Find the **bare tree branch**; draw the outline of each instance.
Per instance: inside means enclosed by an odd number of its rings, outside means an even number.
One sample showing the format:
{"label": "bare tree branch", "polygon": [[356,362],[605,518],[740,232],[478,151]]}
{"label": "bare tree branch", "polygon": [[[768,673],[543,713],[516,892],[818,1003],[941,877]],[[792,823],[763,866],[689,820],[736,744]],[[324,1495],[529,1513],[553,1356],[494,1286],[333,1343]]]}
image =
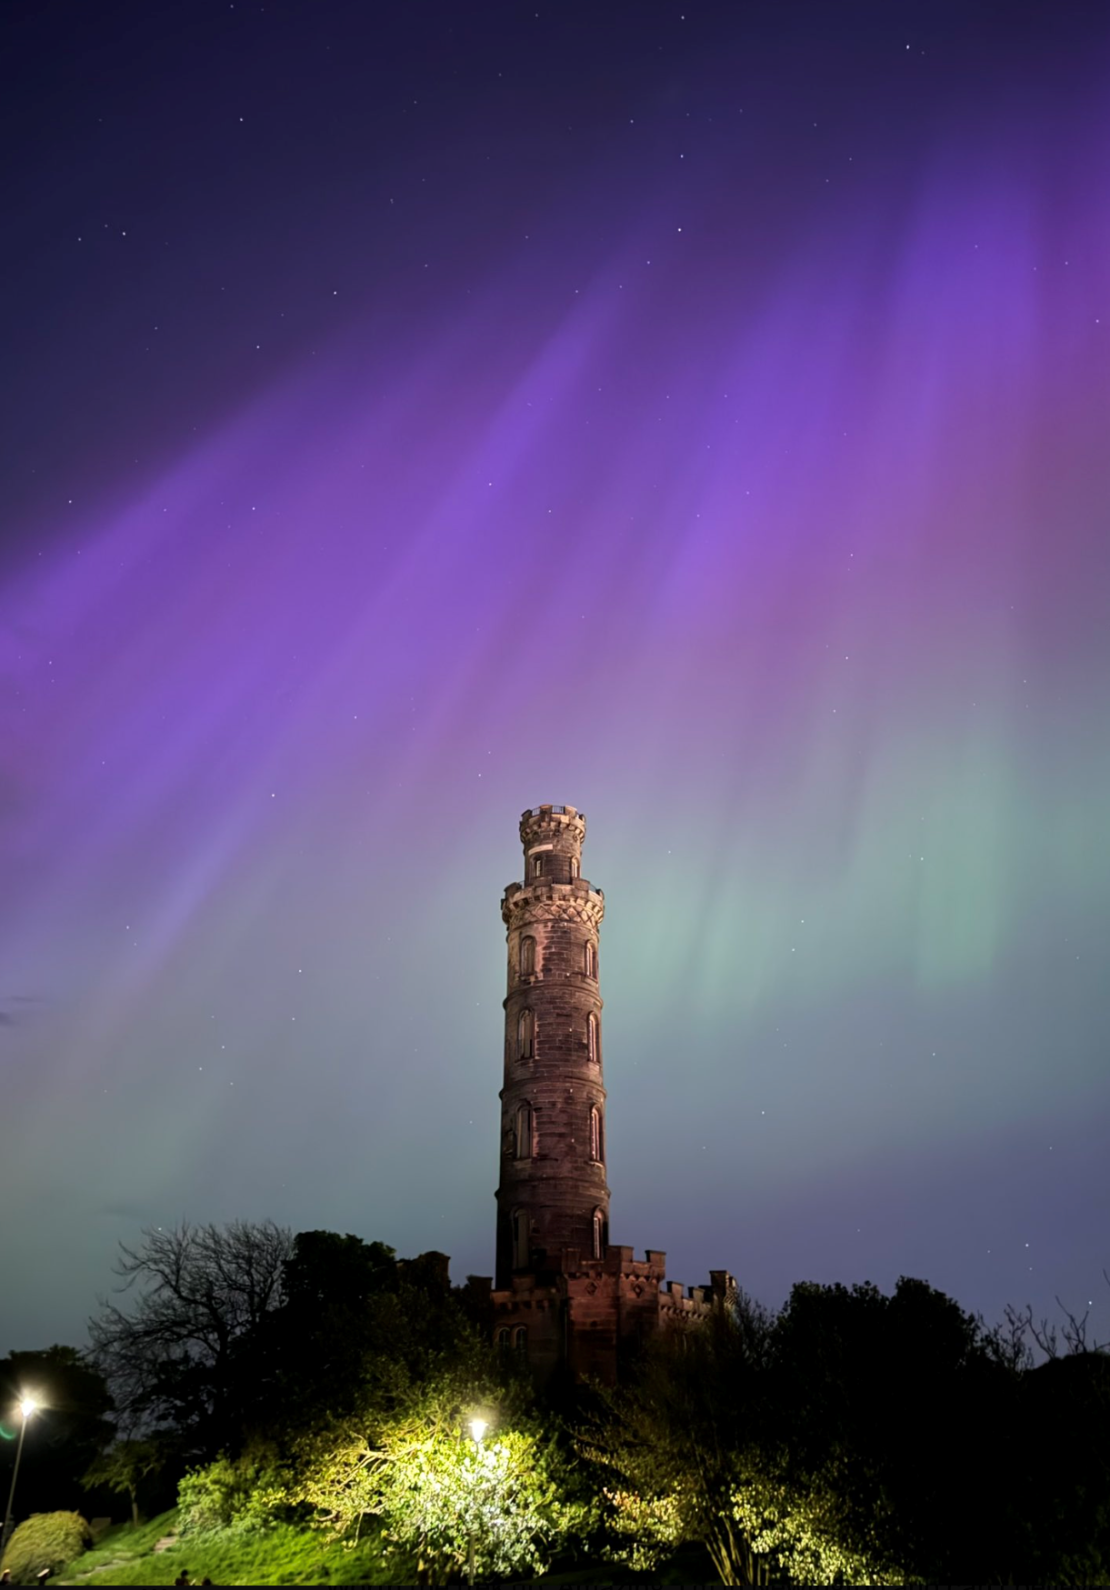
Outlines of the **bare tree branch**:
{"label": "bare tree branch", "polygon": [[1015,1358],[1014,1367],[1029,1368],[1033,1363],[1033,1354],[1029,1346],[1030,1339],[1047,1361],[1064,1356],[1104,1353],[1110,1349],[1110,1341],[1098,1342],[1088,1340],[1089,1308],[1081,1317],[1069,1310],[1057,1295],[1056,1302],[1064,1317],[1064,1322],[1058,1326],[1046,1318],[1035,1321],[1030,1304],[1020,1310],[1009,1304],[1005,1310],[1005,1326],[998,1327],[987,1335],[996,1347],[1004,1340]]}
{"label": "bare tree branch", "polygon": [[181,1416],[183,1404],[191,1403],[195,1418],[217,1416],[228,1387],[231,1353],[237,1341],[258,1325],[263,1316],[277,1304],[285,1261],[292,1253],[292,1233],[272,1223],[234,1222],[225,1227],[188,1225],[143,1231],[143,1242],[134,1249],[123,1244],[114,1270],[120,1281],[116,1294],[129,1294],[126,1306],[104,1299],[99,1314],[88,1323],[93,1359],[108,1380],[128,1427],[137,1431]]}

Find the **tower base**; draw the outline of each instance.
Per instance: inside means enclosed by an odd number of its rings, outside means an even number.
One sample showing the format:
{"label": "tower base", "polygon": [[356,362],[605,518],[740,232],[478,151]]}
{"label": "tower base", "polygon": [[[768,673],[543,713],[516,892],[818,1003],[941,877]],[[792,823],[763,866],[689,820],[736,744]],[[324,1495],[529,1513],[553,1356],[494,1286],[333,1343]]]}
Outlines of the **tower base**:
{"label": "tower base", "polygon": [[583,1258],[577,1250],[566,1248],[533,1271],[514,1274],[509,1288],[493,1289],[489,1279],[470,1277],[471,1296],[486,1321],[494,1343],[502,1353],[520,1355],[537,1383],[544,1386],[560,1376],[575,1381],[594,1379],[608,1385],[617,1383],[622,1361],[659,1330],[700,1320],[735,1296],[735,1282],[727,1271],[712,1271],[709,1286],[686,1288],[680,1283],[665,1281],[665,1252],[648,1250],[645,1258],[637,1261],[632,1247],[607,1244],[601,1258]]}

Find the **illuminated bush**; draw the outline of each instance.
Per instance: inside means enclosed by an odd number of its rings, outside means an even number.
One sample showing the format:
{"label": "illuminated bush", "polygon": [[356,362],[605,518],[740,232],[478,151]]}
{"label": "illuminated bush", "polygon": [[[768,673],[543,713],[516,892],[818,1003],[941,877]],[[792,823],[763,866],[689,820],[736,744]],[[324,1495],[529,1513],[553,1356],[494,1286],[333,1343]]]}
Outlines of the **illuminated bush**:
{"label": "illuminated bush", "polygon": [[76,1512],[59,1511],[33,1515],[17,1527],[12,1536],[2,1564],[3,1568],[9,1570],[14,1581],[32,1579],[46,1568],[53,1574],[86,1549],[92,1539],[90,1527],[85,1519]]}
{"label": "illuminated bush", "polygon": [[222,1454],[206,1467],[190,1470],[178,1484],[179,1532],[186,1535],[221,1529],[259,1530],[271,1523],[280,1504],[281,1494],[266,1466],[247,1454],[234,1461]]}

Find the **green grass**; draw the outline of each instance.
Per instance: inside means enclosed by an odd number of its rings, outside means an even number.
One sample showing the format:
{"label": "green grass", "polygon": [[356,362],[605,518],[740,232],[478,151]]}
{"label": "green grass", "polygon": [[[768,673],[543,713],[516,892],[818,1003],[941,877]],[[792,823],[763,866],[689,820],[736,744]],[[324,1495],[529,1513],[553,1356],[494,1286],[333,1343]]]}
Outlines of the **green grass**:
{"label": "green grass", "polygon": [[196,1586],[207,1575],[218,1585],[373,1585],[405,1582],[405,1567],[383,1563],[378,1541],[372,1538],[353,1548],[329,1541],[318,1533],[280,1524],[262,1532],[222,1531],[192,1535],[158,1553],[153,1552],[154,1543],[175,1530],[177,1511],[170,1511],[135,1530],[120,1525],[108,1532],[97,1547],[74,1560],[53,1583],[89,1586],[171,1586],[184,1567]]}
{"label": "green grass", "polygon": [[[133,1530],[128,1524],[112,1527],[97,1546],[71,1562],[51,1584],[75,1586],[171,1586],[184,1567],[195,1586],[207,1575],[217,1585],[390,1585],[414,1583],[405,1561],[383,1562],[379,1543],[373,1536],[354,1548],[328,1541],[318,1532],[278,1524],[264,1531],[217,1531],[189,1536],[159,1553],[152,1551],[157,1541],[176,1532],[177,1512],[172,1510]],[[636,1574],[609,1563],[562,1565],[532,1584],[665,1585],[713,1584],[716,1577],[706,1554],[688,1547],[654,1574]]]}

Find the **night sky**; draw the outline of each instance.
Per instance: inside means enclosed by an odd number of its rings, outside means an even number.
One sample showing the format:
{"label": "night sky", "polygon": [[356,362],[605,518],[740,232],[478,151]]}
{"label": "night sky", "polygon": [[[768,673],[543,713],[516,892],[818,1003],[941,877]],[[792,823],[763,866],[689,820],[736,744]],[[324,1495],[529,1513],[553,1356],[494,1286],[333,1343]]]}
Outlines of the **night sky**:
{"label": "night sky", "polygon": [[0,489],[0,1040],[3,1198],[0,1351],[80,1340],[117,1250],[148,1225],[264,1218],[451,1254],[455,1279],[492,1272],[506,959],[499,893],[522,872],[516,825],[526,805],[570,802],[588,816],[583,873],[607,894],[601,953],[613,1241],[667,1249],[670,1276],[694,1284],[722,1266],[771,1306],[796,1282],[922,1277],[995,1321],[1008,1301],[1054,1314],[1056,1294],[1110,1336],[1110,1063],[1110,98],[1110,14],[1104,4],[553,0],[21,3],[3,10],[4,314]]}

